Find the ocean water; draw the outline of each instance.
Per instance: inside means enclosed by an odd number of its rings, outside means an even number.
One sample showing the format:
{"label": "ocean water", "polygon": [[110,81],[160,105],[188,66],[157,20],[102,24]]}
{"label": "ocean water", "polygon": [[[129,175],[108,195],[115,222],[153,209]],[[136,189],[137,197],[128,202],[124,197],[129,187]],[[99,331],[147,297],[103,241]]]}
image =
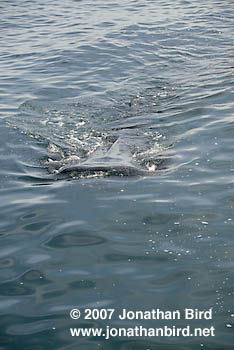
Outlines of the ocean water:
{"label": "ocean water", "polygon": [[[0,350],[90,349],[151,350],[232,350],[234,341],[234,146],[234,21],[233,1],[228,0],[154,1],[133,0],[129,1],[77,0],[54,1],[42,0],[1,1],[0,38],[0,247]],[[107,176],[103,173],[68,174],[64,177],[59,174],[60,167],[73,165],[95,156],[96,152],[110,149],[119,136],[122,143],[121,156],[124,164],[131,156],[133,164],[148,170],[147,176]],[[108,339],[104,336],[72,336],[70,328],[132,328],[139,326],[148,328],[167,327],[215,328],[214,336],[113,336]],[[125,309],[133,311],[158,309],[172,311],[188,309],[212,310],[212,319],[188,320],[152,320],[119,319],[118,315]],[[112,319],[85,319],[85,309],[115,309]],[[75,320],[70,317],[71,309],[80,309],[81,317]],[[158,160],[163,160],[163,167],[157,169]]]}

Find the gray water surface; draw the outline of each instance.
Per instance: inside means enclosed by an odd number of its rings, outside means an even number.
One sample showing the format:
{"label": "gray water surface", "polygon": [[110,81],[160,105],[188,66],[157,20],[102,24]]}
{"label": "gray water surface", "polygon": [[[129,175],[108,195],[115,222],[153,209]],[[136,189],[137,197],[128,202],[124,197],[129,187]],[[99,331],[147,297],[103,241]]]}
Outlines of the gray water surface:
{"label": "gray water surface", "polygon": [[[234,21],[233,1],[140,1],[67,0],[63,1],[19,1],[11,0],[0,3],[0,150],[0,248],[0,303],[1,323],[0,348],[6,350],[82,349],[163,350],[175,349],[180,350],[232,350],[234,341],[234,240],[233,236],[234,204],[234,159],[233,155],[234,125]],[[69,328],[74,327],[159,327],[166,323],[153,320],[119,320],[116,316],[111,320],[72,320],[68,314],[72,308],[84,309],[105,308],[136,310],[181,310],[188,308],[203,310],[213,309],[213,320],[189,321],[192,327],[215,327],[215,337],[116,337],[106,340],[102,337],[72,337]],[[150,168],[154,160],[167,159],[165,169],[153,172],[151,176],[81,176],[55,177],[53,171],[88,159],[99,149],[109,149],[119,135],[131,141],[122,153],[124,158]],[[177,320],[165,324],[184,328],[188,322]]]}

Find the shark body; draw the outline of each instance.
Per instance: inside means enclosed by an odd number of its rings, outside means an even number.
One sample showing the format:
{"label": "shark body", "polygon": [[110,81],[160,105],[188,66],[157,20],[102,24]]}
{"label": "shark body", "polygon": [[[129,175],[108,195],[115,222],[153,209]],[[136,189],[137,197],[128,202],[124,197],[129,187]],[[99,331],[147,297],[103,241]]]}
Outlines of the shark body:
{"label": "shark body", "polygon": [[58,174],[75,176],[80,177],[99,175],[104,176],[147,176],[154,175],[156,169],[161,168],[163,160],[157,159],[152,167],[148,168],[142,165],[133,159],[132,146],[137,147],[137,145],[143,142],[142,137],[130,136],[119,136],[110,147],[99,147],[91,154],[89,158],[83,161],[80,161],[74,164],[66,165],[61,166],[56,172]]}

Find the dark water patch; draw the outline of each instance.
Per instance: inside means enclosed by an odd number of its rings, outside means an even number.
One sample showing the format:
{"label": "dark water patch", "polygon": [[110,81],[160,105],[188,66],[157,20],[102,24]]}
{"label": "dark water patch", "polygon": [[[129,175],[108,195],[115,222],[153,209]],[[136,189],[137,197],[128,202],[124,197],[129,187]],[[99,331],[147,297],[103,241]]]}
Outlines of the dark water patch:
{"label": "dark water patch", "polygon": [[[14,320],[13,324],[8,316],[4,315],[2,319],[1,325],[4,333],[1,337],[1,345],[10,349],[13,349],[18,347],[28,349],[36,349],[34,350],[42,349],[42,345],[41,340],[46,341],[47,347],[56,346],[60,346],[64,344],[63,340],[58,338],[54,329],[54,316],[47,315],[47,321],[43,318],[39,317],[23,317],[13,313]],[[29,340],[29,335],[33,335],[33,339]]]}
{"label": "dark water patch", "polygon": [[143,256],[126,255],[122,254],[112,253],[113,254],[108,254],[104,257],[109,261],[111,261],[116,262],[114,261],[123,262],[136,262],[140,261],[145,263],[149,262],[153,262],[158,263],[168,261],[169,259],[168,257],[162,254],[157,254],[157,256],[150,256],[144,255],[146,256],[141,255]]}
{"label": "dark water patch", "polygon": [[95,236],[88,233],[87,234],[76,232],[78,233],[70,233],[58,235],[50,240],[50,241],[46,243],[46,246],[56,248],[66,248],[76,246],[84,246],[97,245],[105,243],[105,239],[101,237]]}
{"label": "dark water patch", "polygon": [[5,296],[15,296],[30,295],[34,294],[34,290],[28,287],[20,285],[16,285],[15,283],[2,283],[0,287],[0,295]]}
{"label": "dark water patch", "polygon": [[[179,283],[180,283],[189,277],[190,279],[193,278],[194,269],[193,271],[186,269],[180,271],[176,271],[176,270],[175,266],[173,270],[173,268],[171,268],[172,271],[164,269],[163,276],[159,274],[155,279],[151,281],[151,284],[157,286],[157,288],[164,288],[169,284],[173,284],[177,286],[177,288]],[[182,280],[181,282],[179,281]]]}
{"label": "dark water patch", "polygon": [[26,225],[22,227],[22,230],[31,232],[38,231],[43,231],[48,227],[46,226],[50,225],[50,222],[34,222],[36,223]]}
{"label": "dark water patch", "polygon": [[64,290],[55,290],[57,291],[46,292],[43,294],[43,298],[46,299],[52,299],[57,298],[64,295],[67,292]]}
{"label": "dark water patch", "polygon": [[0,269],[4,269],[7,268],[12,267],[15,263],[14,259],[6,258],[5,259],[1,259],[0,262]]}
{"label": "dark water patch", "polygon": [[72,282],[69,284],[71,288],[80,289],[85,289],[94,288],[96,285],[97,284],[93,281],[87,280],[78,280],[80,281],[76,281]]}
{"label": "dark water patch", "polygon": [[144,217],[142,218],[142,222],[146,224],[153,225],[160,225],[177,222],[180,218],[176,215],[175,214],[171,214],[155,213],[150,216]]}
{"label": "dark water patch", "polygon": [[26,272],[21,276],[18,278],[8,282],[4,282],[0,284],[0,294],[6,296],[31,295],[35,293],[37,287],[40,287],[44,285],[44,284],[48,284],[49,282],[39,271],[35,270],[31,270],[27,272]]}

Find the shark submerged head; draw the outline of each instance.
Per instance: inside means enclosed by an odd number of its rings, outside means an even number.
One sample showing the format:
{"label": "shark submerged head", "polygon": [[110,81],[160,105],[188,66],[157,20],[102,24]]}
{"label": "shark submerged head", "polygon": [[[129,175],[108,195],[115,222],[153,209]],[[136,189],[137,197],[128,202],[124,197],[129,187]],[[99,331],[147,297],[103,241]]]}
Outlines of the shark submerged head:
{"label": "shark submerged head", "polygon": [[129,177],[140,176],[153,175],[154,171],[145,170],[132,165],[108,164],[81,164],[74,165],[70,166],[65,166],[61,167],[58,171],[56,171],[57,174],[68,175],[70,174],[73,177],[103,177],[110,176]]}
{"label": "shark submerged head", "polygon": [[79,178],[116,176],[121,177],[128,177],[151,176],[155,175],[158,170],[165,169],[166,159],[159,157],[150,161],[146,160],[139,162],[133,159],[131,148],[132,139],[120,137],[111,145],[112,146],[108,149],[101,147],[94,151],[90,157],[84,161],[80,161],[75,163],[63,165],[51,171],[59,177],[66,177]]}

